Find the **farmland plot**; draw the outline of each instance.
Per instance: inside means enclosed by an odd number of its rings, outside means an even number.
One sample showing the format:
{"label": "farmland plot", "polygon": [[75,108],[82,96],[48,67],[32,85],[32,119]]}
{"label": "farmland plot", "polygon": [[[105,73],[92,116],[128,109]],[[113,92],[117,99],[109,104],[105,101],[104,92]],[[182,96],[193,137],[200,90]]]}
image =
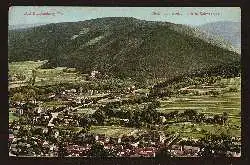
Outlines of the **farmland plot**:
{"label": "farmland plot", "polygon": [[209,95],[201,94],[197,95],[191,94],[181,95],[173,97],[166,99],[162,98],[160,108],[158,108],[159,112],[168,113],[172,111],[184,112],[186,110],[191,109],[204,114],[207,116],[212,116],[216,114],[220,115],[224,112],[227,112],[229,118],[226,125],[210,124],[203,123],[199,124],[191,123],[192,124],[184,123],[176,123],[168,125],[167,133],[180,133],[183,137],[196,138],[198,139],[205,136],[206,133],[217,134],[223,133],[232,135],[237,137],[241,137],[241,102],[240,77],[235,77],[237,78],[223,79],[210,86],[203,85],[186,89],[191,91],[190,93],[196,90],[203,91],[217,90],[220,93],[217,95]]}
{"label": "farmland plot", "polygon": [[68,72],[66,71],[71,69],[69,68],[63,67],[59,67],[52,69],[44,69],[38,68],[43,65],[47,61],[36,61],[38,62],[32,61],[25,61],[23,62],[14,62],[10,63],[9,68],[9,76],[12,77],[25,77],[21,80],[17,79],[10,80],[9,88],[13,88],[23,86],[27,86],[29,83],[29,81],[32,77],[32,70],[36,70],[36,74],[35,85],[38,86],[42,86],[59,84],[64,83],[69,83],[71,82],[76,83],[85,82],[84,77],[81,76],[71,68],[72,72]]}
{"label": "farmland plot", "polygon": [[[171,111],[184,111],[188,109],[193,109],[203,113],[209,114],[213,114],[217,113],[220,114],[224,112],[226,112],[231,115],[234,116],[240,117],[241,100],[240,87],[240,79],[238,78],[233,79],[235,80],[230,79],[229,81],[227,80],[222,79],[221,82],[223,82],[225,86],[224,88],[220,87],[219,89],[218,84],[214,84],[214,89],[215,87],[219,90],[223,92],[215,96],[213,95],[190,95],[188,94],[184,95],[176,96],[167,100],[163,98],[161,101],[161,105],[159,109],[158,110],[162,112],[166,112],[167,113]],[[190,91],[199,90],[211,90],[211,87],[208,87],[204,85],[205,86],[201,86],[194,88],[189,88]],[[231,86],[236,86],[237,91],[231,91],[227,88],[233,87]]]}
{"label": "farmland plot", "polygon": [[104,134],[109,137],[121,137],[123,135],[128,135],[132,133],[137,130],[134,128],[130,128],[118,126],[92,126],[90,130],[91,133],[98,134]]}

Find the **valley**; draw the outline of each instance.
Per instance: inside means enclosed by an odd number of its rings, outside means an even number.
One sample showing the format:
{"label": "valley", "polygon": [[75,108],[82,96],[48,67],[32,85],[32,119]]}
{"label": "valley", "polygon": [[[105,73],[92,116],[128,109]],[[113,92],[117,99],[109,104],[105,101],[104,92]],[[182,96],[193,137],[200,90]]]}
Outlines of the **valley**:
{"label": "valley", "polygon": [[[161,148],[167,147],[172,156],[198,156],[202,151],[192,152],[188,150],[175,149],[176,146],[202,147],[201,142],[208,136],[224,136],[240,140],[241,134],[240,95],[241,83],[240,77],[229,78],[217,77],[213,77],[214,82],[198,82],[196,77],[192,80],[197,81],[196,85],[184,84],[181,86],[175,85],[181,82],[173,83],[166,87],[162,87],[160,91],[168,91],[167,88],[176,90],[167,96],[155,95],[149,94],[153,91],[152,86],[138,86],[129,80],[114,79],[110,78],[106,79],[94,77],[90,75],[82,74],[73,68],[61,67],[50,69],[44,69],[38,68],[47,61],[11,62],[9,68],[10,84],[9,88],[10,94],[10,110],[9,117],[10,125],[13,131],[18,133],[13,133],[16,139],[11,146],[12,154],[40,156],[87,156],[91,149],[90,147],[98,142],[104,146],[103,150],[109,153],[108,156],[156,156],[161,152]],[[54,146],[53,150],[45,151],[46,147],[42,144],[37,146],[36,152],[28,146],[28,153],[22,153],[23,147],[19,146],[20,135],[25,136],[27,140],[30,138],[36,138],[41,140],[50,146]],[[64,143],[66,149],[64,155],[59,147],[60,143]],[[34,69],[36,73],[34,85],[30,80],[34,75]],[[115,83],[111,86],[106,86],[111,81]],[[32,137],[26,133],[32,130]],[[82,138],[90,142],[83,143]],[[148,137],[152,134],[156,134],[155,137]],[[15,151],[12,146],[20,150]],[[148,151],[140,151],[146,148]],[[69,148],[74,145],[76,148]],[[80,146],[85,149],[79,149]],[[182,145],[186,140],[186,144]],[[222,118],[225,115],[226,119]]]}

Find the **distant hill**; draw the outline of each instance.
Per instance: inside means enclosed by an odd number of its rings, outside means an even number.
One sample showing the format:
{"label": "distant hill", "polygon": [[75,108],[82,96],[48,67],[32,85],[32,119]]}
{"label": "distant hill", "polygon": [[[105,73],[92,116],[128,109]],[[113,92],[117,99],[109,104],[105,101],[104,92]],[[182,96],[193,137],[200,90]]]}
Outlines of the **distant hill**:
{"label": "distant hill", "polygon": [[230,42],[239,52],[241,48],[241,23],[239,22],[221,21],[219,22],[209,23],[199,26],[198,28],[202,30],[210,33],[214,35],[217,35],[222,37],[226,40]]}
{"label": "distant hill", "polygon": [[22,29],[34,27],[44,25],[49,23],[37,23],[35,24],[23,24],[11,25],[10,24],[8,28],[10,29],[8,30]]}
{"label": "distant hill", "polygon": [[231,66],[235,64],[239,65],[240,59],[239,54],[235,53],[232,45],[219,38],[215,38],[194,28],[188,26],[164,22],[146,21],[128,17],[107,17],[78,22],[73,22],[50,24],[40,26],[26,29],[22,31],[12,30],[9,31],[9,61],[40,60],[49,59],[49,66],[55,67],[59,66],[76,67],[84,72],[88,73],[95,69],[104,74],[112,75],[120,77],[145,78],[155,78],[162,77],[171,79],[177,76],[184,75],[192,73],[208,71],[219,66]]}

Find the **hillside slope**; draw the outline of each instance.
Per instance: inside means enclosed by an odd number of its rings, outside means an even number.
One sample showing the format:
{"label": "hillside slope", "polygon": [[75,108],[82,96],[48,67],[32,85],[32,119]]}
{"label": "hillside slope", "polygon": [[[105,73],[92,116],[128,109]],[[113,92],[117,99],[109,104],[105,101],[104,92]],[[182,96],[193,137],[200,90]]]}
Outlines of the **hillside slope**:
{"label": "hillside slope", "polygon": [[99,70],[102,73],[122,77],[153,78],[158,77],[173,78],[177,76],[204,71],[219,66],[223,66],[239,64],[240,60],[239,54],[233,52],[230,45],[222,40],[212,38],[197,30],[187,26],[174,24],[166,22],[160,22],[146,21],[125,17],[107,17],[78,22],[50,24],[37,27],[24,29],[21,31],[9,30],[9,61],[39,60],[48,59],[51,66],[62,66],[75,67],[87,73],[95,69]]}

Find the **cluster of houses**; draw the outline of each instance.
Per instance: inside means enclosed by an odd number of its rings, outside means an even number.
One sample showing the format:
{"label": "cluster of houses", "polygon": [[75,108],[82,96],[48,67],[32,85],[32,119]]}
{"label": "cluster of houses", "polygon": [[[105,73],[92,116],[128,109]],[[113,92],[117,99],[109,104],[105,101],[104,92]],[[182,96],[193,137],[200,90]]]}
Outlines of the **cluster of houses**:
{"label": "cluster of houses", "polygon": [[[104,134],[81,133],[78,137],[84,142],[81,145],[67,142],[65,148],[67,153],[66,156],[71,157],[86,157],[92,146],[94,142],[101,143],[104,147],[104,149],[111,151],[116,154],[117,157],[155,157],[158,151],[163,148],[167,148],[170,153],[174,156],[183,157],[197,157],[201,149],[198,147],[193,146],[181,145],[177,142],[170,145],[175,139],[174,135],[171,139],[162,132],[155,131],[151,132],[138,133],[131,135],[112,137],[107,136]],[[28,138],[32,138],[33,143],[38,144],[47,151],[38,155],[35,152],[27,154],[26,156],[50,156],[54,157],[58,156],[58,145],[54,143],[41,138],[34,136]],[[18,126],[14,129],[10,129],[9,134],[10,151],[10,155],[14,156],[16,152],[20,152],[20,148],[16,149],[18,145],[23,145],[27,148],[32,147],[27,141],[27,137],[15,137],[16,132],[20,127]],[[52,129],[52,135],[57,139],[60,135],[59,130]],[[241,153],[231,152],[228,151],[228,153],[235,157],[239,157]],[[43,128],[42,133],[44,134],[48,134],[48,128]],[[18,141],[22,141],[21,143]]]}
{"label": "cluster of houses", "polygon": [[[167,147],[170,153],[175,156],[198,156],[200,149],[199,147],[177,145],[178,143],[169,145],[169,141],[173,141],[175,138],[170,138],[165,135],[164,132],[154,131],[143,133],[142,134],[136,133],[132,135],[113,137],[106,136],[105,134],[94,134],[81,133],[78,137],[84,141],[82,145],[71,143],[67,143],[65,148],[69,157],[85,157],[91,148],[94,141],[103,145],[105,149],[115,152],[117,157],[154,157],[160,149]],[[46,123],[42,131],[43,134],[48,134],[49,128],[52,128],[52,136],[56,139],[60,137],[60,130],[53,128],[59,123],[60,126],[79,126],[78,120],[74,120],[72,113],[78,108],[69,107],[57,108],[59,111],[54,111],[53,109],[37,107],[33,109],[36,115],[32,117],[31,122],[32,126],[40,125],[41,122]],[[123,98],[117,96],[110,98],[111,91],[105,94],[90,89],[87,93],[88,97],[82,96],[82,88],[78,92],[76,89],[64,90],[60,95],[50,93],[46,98],[53,100],[59,100],[73,102],[77,105],[81,105],[81,107],[94,107],[94,105],[102,105],[111,101],[119,101]],[[28,156],[58,156],[59,146],[47,140],[39,138],[35,135],[31,137],[35,144],[34,147],[37,144],[46,150],[46,153],[42,153],[39,155],[32,151]],[[27,148],[31,147],[26,138],[20,137],[15,137],[18,130],[19,130],[20,126],[11,129],[9,133],[10,155],[15,155],[15,153],[20,152],[20,148],[16,147],[21,144]],[[145,93],[144,91],[136,90],[135,86],[133,86],[128,88],[125,94],[129,93],[134,95],[137,93]],[[22,108],[11,108],[11,112],[23,115],[24,111]],[[90,74],[92,78],[98,77],[98,72],[94,72]],[[119,119],[123,122],[128,122],[128,119]],[[65,114],[66,111],[71,113]],[[38,100],[36,104],[40,104]],[[166,120],[164,117],[163,122]]]}
{"label": "cluster of houses", "polygon": [[173,145],[172,145],[170,149],[168,151],[172,153],[173,155],[180,156],[187,156],[198,157],[198,152],[199,154],[200,149],[199,147],[189,146]]}
{"label": "cluster of houses", "polygon": [[[160,141],[161,137],[160,136],[157,138],[145,133],[145,134],[140,135],[140,137],[136,138],[133,136],[112,137],[105,136],[105,134],[98,134],[93,136],[95,142],[102,144],[104,147],[104,149],[108,150],[116,154],[117,157],[142,157],[140,156],[147,157],[154,157],[156,153],[160,147],[164,147],[164,142],[162,141],[163,142]],[[73,144],[67,146],[67,151],[70,157],[76,156],[87,156],[88,151],[91,149],[91,144],[86,144],[83,146]],[[158,143],[156,144],[158,145],[150,146],[140,146],[140,140],[143,140],[141,139],[148,140],[154,140],[154,144]],[[154,139],[149,139],[149,138],[153,138]]]}
{"label": "cluster of houses", "polygon": [[[14,130],[10,129],[9,134],[9,155],[12,156],[25,156],[29,157],[44,156],[48,156],[52,157],[57,156],[58,152],[58,146],[57,146],[51,142],[48,141],[35,136],[29,137],[25,136],[23,137],[19,137],[15,135],[17,131],[18,131],[20,127],[16,127]],[[41,149],[48,151],[46,152],[42,152],[39,154],[34,151],[38,149],[36,148],[43,148]],[[46,134],[46,129],[44,129],[42,133]]]}
{"label": "cluster of houses", "polygon": [[[176,156],[198,156],[198,152],[200,151],[200,147],[187,146],[183,146],[176,144],[168,146],[169,142],[175,140],[170,138],[165,137],[167,136],[162,132],[154,131],[152,132],[136,133],[132,135],[113,137],[106,136],[105,134],[99,134],[81,133],[78,137],[82,139],[83,145],[78,145],[73,143],[67,143],[65,148],[66,148],[67,153],[66,155],[70,157],[86,157],[88,153],[91,148],[94,141],[103,145],[105,149],[109,150],[115,153],[117,157],[154,157],[161,148],[168,147],[169,152]],[[35,136],[31,137],[34,142],[47,149],[47,153],[41,153],[41,155],[37,155],[33,152],[33,156],[52,156],[53,157],[58,156],[58,146],[48,141],[43,139],[39,139],[39,138]],[[9,133],[10,151],[10,155],[14,155],[17,151],[16,146],[17,141],[22,140],[23,141],[27,140],[27,137],[24,138],[20,137],[15,137],[12,128]],[[60,135],[59,130],[52,129],[52,135],[57,139]],[[48,128],[43,128],[42,133],[47,135],[48,131]],[[27,142],[22,142],[22,145],[26,145],[26,147],[30,147],[30,144]],[[21,127],[15,127],[15,131]],[[26,156],[32,156],[30,153]]]}

